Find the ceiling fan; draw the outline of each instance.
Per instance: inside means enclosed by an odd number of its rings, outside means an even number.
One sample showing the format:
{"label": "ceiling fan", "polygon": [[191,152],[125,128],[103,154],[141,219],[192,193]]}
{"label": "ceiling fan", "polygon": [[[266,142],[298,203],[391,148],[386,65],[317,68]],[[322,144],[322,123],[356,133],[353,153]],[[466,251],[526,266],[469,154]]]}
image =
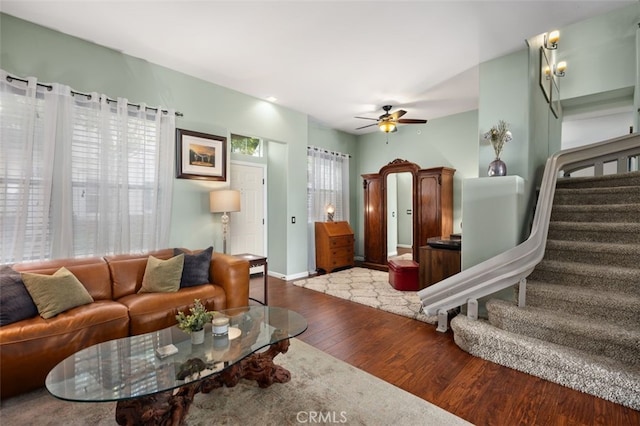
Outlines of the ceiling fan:
{"label": "ceiling fan", "polygon": [[399,118],[408,113],[404,110],[398,110],[392,113],[389,113],[392,107],[391,105],[386,105],[381,108],[386,112],[378,118],[360,117],[356,117],[354,118],[378,121],[376,123],[367,125],[357,128],[357,130],[377,125],[382,132],[388,133],[397,131],[397,124],[422,124],[427,123],[427,119],[407,119]]}

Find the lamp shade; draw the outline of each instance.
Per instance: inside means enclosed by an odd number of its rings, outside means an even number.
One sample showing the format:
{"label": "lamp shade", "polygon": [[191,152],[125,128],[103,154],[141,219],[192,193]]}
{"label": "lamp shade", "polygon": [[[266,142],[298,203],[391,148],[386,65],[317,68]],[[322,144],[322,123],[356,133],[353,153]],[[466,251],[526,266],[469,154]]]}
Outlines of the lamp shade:
{"label": "lamp shade", "polygon": [[232,212],[236,212],[240,211],[241,204],[240,199],[240,192],[236,190],[219,190],[210,192],[210,213]]}

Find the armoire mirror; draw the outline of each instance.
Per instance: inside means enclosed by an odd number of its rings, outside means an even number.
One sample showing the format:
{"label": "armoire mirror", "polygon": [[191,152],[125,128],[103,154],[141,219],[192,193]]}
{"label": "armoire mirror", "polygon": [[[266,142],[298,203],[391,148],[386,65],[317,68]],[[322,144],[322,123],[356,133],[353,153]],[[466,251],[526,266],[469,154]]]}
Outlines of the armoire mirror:
{"label": "armoire mirror", "polygon": [[400,159],[396,159],[381,168],[378,173],[363,175],[364,203],[364,266],[377,269],[387,270],[388,256],[396,251],[398,246],[409,246],[414,261],[418,261],[419,247],[426,245],[428,237],[448,236],[452,232],[453,214],[453,179],[454,169],[443,167],[422,169],[415,163]]}
{"label": "armoire mirror", "polygon": [[398,256],[413,248],[413,175],[408,172],[387,173],[385,186],[387,195],[386,200],[387,213],[386,215],[387,221],[387,257]]}

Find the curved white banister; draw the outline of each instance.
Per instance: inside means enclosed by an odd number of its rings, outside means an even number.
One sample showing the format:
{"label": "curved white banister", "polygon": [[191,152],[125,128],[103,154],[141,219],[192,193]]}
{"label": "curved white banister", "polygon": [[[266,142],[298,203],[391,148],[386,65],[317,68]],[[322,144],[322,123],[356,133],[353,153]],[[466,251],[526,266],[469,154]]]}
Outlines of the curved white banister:
{"label": "curved white banister", "polygon": [[428,315],[434,315],[465,304],[470,300],[486,296],[511,286],[526,278],[542,259],[544,255],[549,223],[557,179],[561,170],[594,158],[610,158],[612,154],[629,155],[640,155],[640,133],[635,133],[630,135],[594,144],[558,152],[547,160],[530,235],[527,240],[515,247],[422,290],[418,292],[424,312]]}

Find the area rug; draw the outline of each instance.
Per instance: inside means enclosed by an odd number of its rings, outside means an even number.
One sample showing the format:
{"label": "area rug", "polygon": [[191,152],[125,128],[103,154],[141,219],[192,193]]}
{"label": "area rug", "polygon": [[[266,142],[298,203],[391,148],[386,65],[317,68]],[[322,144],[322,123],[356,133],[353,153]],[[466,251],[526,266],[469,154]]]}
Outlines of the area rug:
{"label": "area rug", "polygon": [[421,312],[421,303],[416,291],[397,291],[389,284],[387,272],[363,268],[355,267],[302,280],[292,281],[294,285],[317,291],[389,312],[432,324],[437,323],[437,316],[428,316]]}
{"label": "area rug", "polygon": [[[261,389],[253,382],[242,380],[236,387],[215,389],[211,394],[197,394],[186,419],[187,425],[285,425],[310,424],[379,425],[470,425],[466,421],[407,392],[337,359],[296,339],[292,339],[289,351],[276,357],[276,363],[288,369],[293,376],[290,382]],[[0,425],[115,425],[115,403],[73,403],[59,400],[49,395],[44,388],[30,393],[3,401],[0,407]]]}

